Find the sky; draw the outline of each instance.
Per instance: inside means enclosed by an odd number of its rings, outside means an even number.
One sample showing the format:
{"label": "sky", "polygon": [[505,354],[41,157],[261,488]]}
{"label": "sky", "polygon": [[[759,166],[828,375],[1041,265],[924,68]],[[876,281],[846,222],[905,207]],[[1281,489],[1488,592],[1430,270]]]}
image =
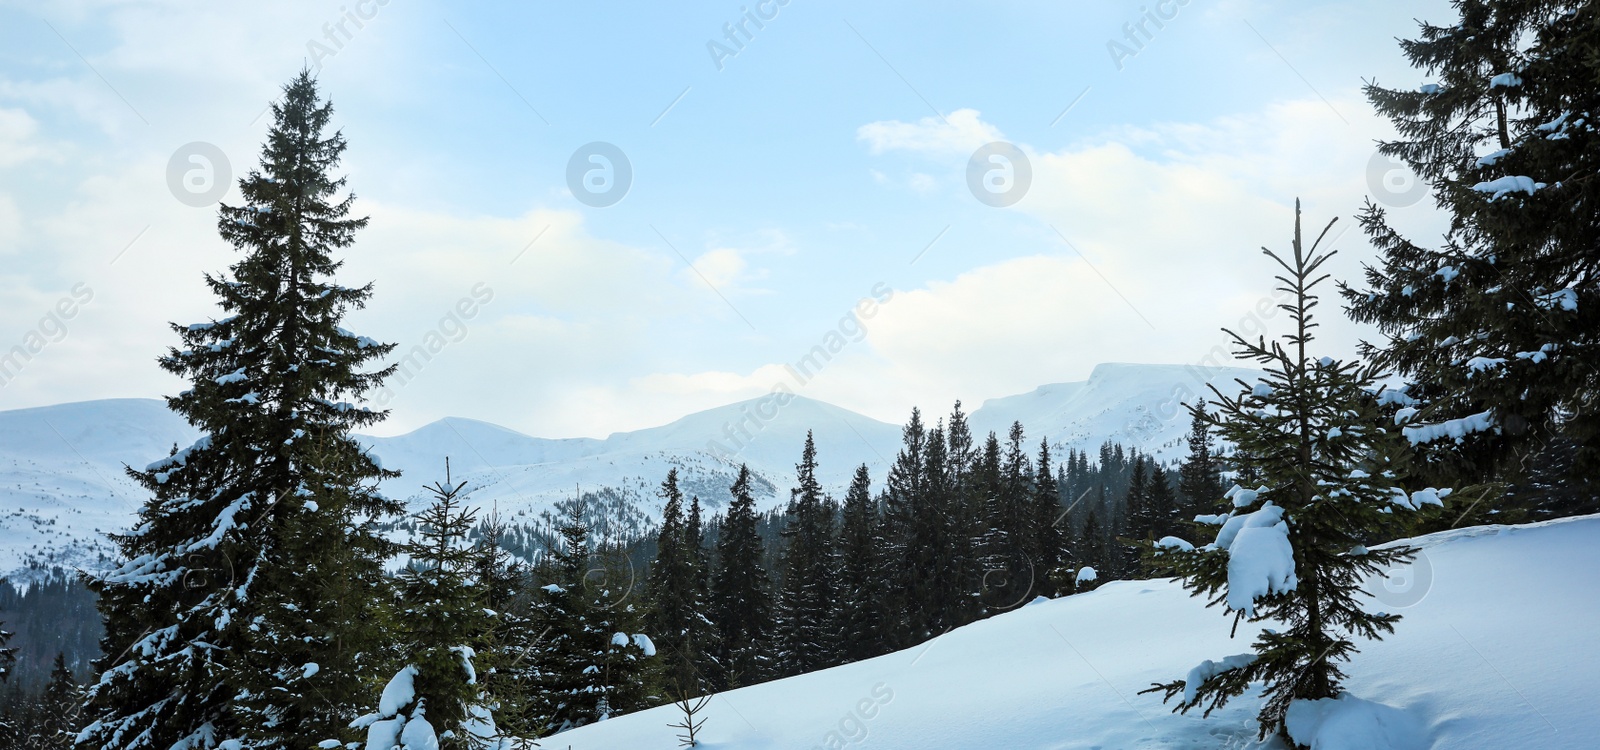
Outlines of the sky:
{"label": "sky", "polygon": [[[237,255],[215,232],[217,204],[240,201],[233,181],[255,167],[280,87],[308,66],[350,145],[340,168],[370,224],[344,256],[342,283],[375,283],[375,297],[344,326],[400,347],[434,346],[375,399],[392,412],[376,434],[400,434],[446,416],[477,418],[541,437],[606,436],[769,392],[775,384],[888,422],[901,422],[915,405],[935,412],[1087,377],[1098,362],[1198,364],[1229,343],[1221,328],[1281,334],[1288,316],[1271,307],[1274,268],[1260,248],[1288,251],[1298,197],[1309,234],[1333,219],[1331,273],[1354,282],[1374,254],[1353,218],[1368,198],[1386,207],[1401,230],[1427,241],[1447,226],[1442,211],[1405,170],[1375,155],[1375,142],[1393,134],[1360,93],[1364,82],[1412,88],[1430,80],[1404,61],[1395,40],[1453,18],[1447,2],[1193,0],[954,3],[782,1],[442,3],[417,0],[314,2],[0,2],[0,354],[31,341],[39,351],[1,375],[0,410],[112,397],[160,397],[185,387],[154,360],[177,340],[168,323],[202,322],[218,314],[202,275],[226,271]],[[1370,332],[1343,319],[1331,284],[1322,308],[1321,351],[1347,357]],[[818,345],[835,350],[799,387],[787,370]]]}

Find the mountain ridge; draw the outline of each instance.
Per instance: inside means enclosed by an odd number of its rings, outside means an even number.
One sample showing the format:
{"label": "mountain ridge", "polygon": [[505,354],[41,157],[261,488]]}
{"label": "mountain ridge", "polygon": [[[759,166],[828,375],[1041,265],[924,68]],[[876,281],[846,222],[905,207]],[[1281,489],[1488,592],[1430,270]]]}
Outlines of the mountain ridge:
{"label": "mountain ridge", "polygon": [[[820,400],[794,395],[780,402],[770,394],[688,414],[665,424],[596,438],[539,438],[483,420],[448,416],[395,437],[356,436],[382,464],[403,474],[380,485],[381,491],[414,504],[423,498],[422,486],[442,477],[446,456],[454,479],[468,482],[467,500],[479,508],[495,508],[515,522],[535,522],[557,502],[578,493],[603,492],[633,525],[620,527],[630,533],[644,532],[661,509],[655,490],[670,469],[678,468],[685,493],[699,497],[712,513],[724,506],[740,464],[748,464],[754,476],[760,510],[782,506],[807,432],[815,432],[819,455],[819,479],[827,490],[841,496],[857,466],[865,465],[880,484],[901,443],[901,428]],[[54,567],[100,567],[115,557],[104,533],[129,526],[142,503],[145,491],[124,473],[123,465],[140,467],[192,442],[199,434],[159,399],[106,399],[0,411],[0,572],[22,577]],[[1189,423],[1181,402],[1210,383],[1257,375],[1248,369],[1108,363],[1096,366],[1087,380],[1043,385],[1027,393],[988,399],[968,417],[979,439],[992,429],[1003,439],[1012,421],[1022,421],[1031,449],[1043,434],[1060,457],[1070,448],[1091,451],[1107,439],[1137,448],[1168,464],[1181,459]],[[923,418],[929,424],[942,417],[931,413]]]}

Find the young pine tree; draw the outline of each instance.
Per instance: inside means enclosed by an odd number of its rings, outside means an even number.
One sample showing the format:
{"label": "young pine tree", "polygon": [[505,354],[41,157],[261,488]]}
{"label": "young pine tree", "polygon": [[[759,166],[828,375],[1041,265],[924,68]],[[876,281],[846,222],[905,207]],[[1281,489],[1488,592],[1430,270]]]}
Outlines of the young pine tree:
{"label": "young pine tree", "polygon": [[1400,42],[1412,65],[1437,76],[1437,82],[1413,90],[1366,86],[1367,97],[1394,125],[1401,138],[1380,144],[1380,152],[1401,159],[1426,183],[1453,221],[1438,247],[1416,245],[1391,226],[1382,207],[1369,203],[1361,218],[1362,227],[1381,254],[1381,263],[1367,270],[1365,288],[1341,287],[1350,315],[1359,322],[1375,324],[1385,338],[1362,353],[1410,382],[1404,394],[1396,394],[1424,475],[1459,486],[1488,481],[1523,481],[1540,472],[1568,492],[1526,503],[1550,512],[1590,512],[1597,507],[1596,469],[1600,467],[1600,279],[1594,272],[1600,257],[1600,135],[1590,122],[1600,106],[1599,6],[1573,0],[1461,0],[1452,4],[1462,17],[1452,25],[1423,25],[1419,38]]}
{"label": "young pine tree", "polygon": [[764,549],[758,531],[748,467],[741,465],[738,477],[730,489],[732,499],[722,524],[717,544],[717,567],[712,581],[710,611],[717,633],[716,643],[718,656],[717,687],[723,690],[757,683],[771,673],[767,645],[772,619],[771,586],[763,560]]}
{"label": "young pine tree", "polygon": [[486,609],[487,587],[476,575],[479,553],[466,539],[475,522],[475,511],[461,507],[459,495],[466,483],[451,483],[447,460],[445,480],[425,488],[434,498],[428,507],[416,515],[417,537],[402,547],[411,560],[399,576],[395,632],[403,666],[387,685],[374,712],[357,719],[352,726],[367,731],[366,750],[390,750],[398,745],[410,750],[476,750],[475,746],[496,735],[483,685],[478,678],[479,655],[490,643],[495,622]]}
{"label": "young pine tree", "polygon": [[229,276],[205,278],[226,315],[212,322],[172,326],[183,344],[160,359],[162,368],[193,383],[166,403],[203,434],[196,444],[131,475],[151,494],[131,532],[113,537],[127,562],[92,582],[107,622],[99,680],[90,690],[83,747],[130,750],[207,747],[234,740],[243,748],[305,747],[351,735],[348,724],[368,699],[370,674],[382,639],[383,561],[391,551],[374,524],[402,508],[374,491],[377,480],[397,475],[381,469],[349,433],[384,418],[357,402],[394,369],[361,370],[393,348],[340,328],[344,315],[365,305],[372,286],[344,287],[331,278],[341,265],[333,252],[349,247],[367,219],[350,217],[353,196],[338,197],[345,180],[331,176],[346,145],[341,134],[325,132],[333,112],[304,71],[283,90],[259,165],[237,183],[245,205],[220,208],[219,233],[241,253]]}
{"label": "young pine tree", "polygon": [[1213,520],[1222,524],[1214,542],[1198,548],[1174,537],[1163,538],[1152,547],[1152,560],[1181,577],[1192,594],[1225,606],[1235,621],[1272,621],[1282,626],[1261,631],[1250,652],[1199,665],[1184,679],[1157,685],[1144,692],[1163,692],[1167,700],[1178,697],[1177,712],[1204,706],[1206,714],[1245,692],[1252,683],[1264,683],[1259,736],[1285,731],[1285,714],[1294,702],[1337,697],[1343,675],[1339,665],[1355,654],[1355,637],[1374,639],[1392,631],[1399,615],[1367,613],[1359,602],[1362,580],[1412,556],[1409,547],[1367,549],[1393,509],[1414,507],[1414,500],[1397,487],[1404,458],[1399,434],[1380,412],[1375,368],[1311,355],[1315,286],[1328,277],[1317,273],[1330,254],[1303,247],[1298,205],[1290,260],[1264,250],[1284,270],[1279,279],[1293,300],[1283,306],[1296,328],[1281,341],[1252,343],[1232,333],[1239,356],[1260,362],[1265,372],[1261,383],[1232,397],[1217,392],[1217,414],[1206,417],[1222,438],[1237,448],[1235,460],[1254,469],[1262,484],[1254,490],[1236,486],[1229,494],[1234,510]]}

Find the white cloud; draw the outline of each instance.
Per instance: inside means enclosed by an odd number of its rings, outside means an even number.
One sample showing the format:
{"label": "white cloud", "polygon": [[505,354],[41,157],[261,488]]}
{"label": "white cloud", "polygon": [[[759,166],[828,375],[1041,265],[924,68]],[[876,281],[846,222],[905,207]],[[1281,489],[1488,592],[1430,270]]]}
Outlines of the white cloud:
{"label": "white cloud", "polygon": [[[1269,305],[1276,269],[1259,248],[1288,252],[1296,196],[1305,202],[1305,231],[1313,237],[1331,217],[1341,217],[1330,236],[1341,253],[1328,266],[1337,279],[1358,279],[1359,261],[1372,255],[1352,216],[1368,192],[1365,169],[1375,139],[1390,136],[1386,126],[1350,93],[1334,100],[1348,125],[1318,99],[1281,101],[1256,111],[1203,123],[1183,123],[1128,130],[1052,152],[1029,152],[1034,165],[1034,184],[1013,213],[1017,230],[1051,252],[1013,257],[898,295],[873,327],[869,340],[877,358],[830,370],[829,377],[877,384],[842,404],[884,418],[914,406],[942,406],[959,397],[970,404],[1053,382],[1084,378],[1098,362],[1191,363],[1229,345],[1222,326],[1249,333],[1281,331],[1287,317]],[[1336,289],[1330,280],[1321,287],[1321,351],[1349,354],[1361,331],[1342,317]],[[874,122],[874,132],[900,134],[899,144],[923,144],[932,126]],[[994,132],[993,126],[978,121],[967,129]]]}
{"label": "white cloud", "polygon": [[46,150],[36,139],[39,128],[38,123],[27,111],[20,109],[0,108],[0,168],[8,167],[46,155]]}
{"label": "white cloud", "polygon": [[[720,291],[732,287],[741,281],[748,264],[738,250],[730,248],[712,249],[693,260],[693,265],[706,282]],[[686,270],[685,274],[693,273]]]}
{"label": "white cloud", "polygon": [[964,157],[985,144],[1004,139],[998,128],[981,120],[979,111],[965,108],[956,111],[943,118],[925,117],[914,123],[895,121],[873,122],[860,127],[857,134],[858,140],[864,141],[873,155],[893,150],[902,150],[937,156],[960,155]]}

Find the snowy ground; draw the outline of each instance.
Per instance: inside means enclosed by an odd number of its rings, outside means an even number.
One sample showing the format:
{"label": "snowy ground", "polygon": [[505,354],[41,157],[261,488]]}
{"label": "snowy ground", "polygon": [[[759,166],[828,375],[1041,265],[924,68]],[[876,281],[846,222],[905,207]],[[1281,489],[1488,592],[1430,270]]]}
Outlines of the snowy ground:
{"label": "snowy ground", "polygon": [[[838,748],[926,750],[989,748],[1281,748],[1277,740],[1255,743],[1256,698],[1242,698],[1207,719],[1170,714],[1155,695],[1136,695],[1153,681],[1180,677],[1199,662],[1245,652],[1253,632],[1228,640],[1226,619],[1168,581],[1112,582],[1090,593],[1039,603],[954,631],[921,646],[876,659],[718,695],[707,709],[702,746],[711,750]],[[1600,748],[1600,720],[1595,679],[1600,667],[1600,515],[1526,526],[1465,528],[1415,540],[1424,551],[1402,584],[1397,576],[1373,607],[1405,614],[1396,634],[1381,643],[1367,643],[1348,670],[1348,689],[1355,697],[1389,706],[1386,731],[1400,737],[1412,723],[1418,739],[1408,749]],[[546,739],[543,746],[578,750],[675,748],[676,710],[669,706],[618,718]],[[1373,747],[1354,742],[1325,744],[1319,750]]]}

